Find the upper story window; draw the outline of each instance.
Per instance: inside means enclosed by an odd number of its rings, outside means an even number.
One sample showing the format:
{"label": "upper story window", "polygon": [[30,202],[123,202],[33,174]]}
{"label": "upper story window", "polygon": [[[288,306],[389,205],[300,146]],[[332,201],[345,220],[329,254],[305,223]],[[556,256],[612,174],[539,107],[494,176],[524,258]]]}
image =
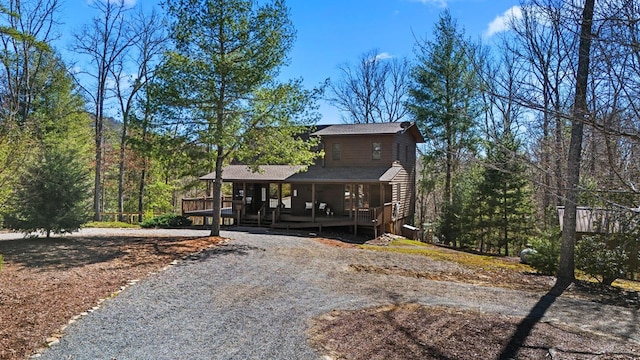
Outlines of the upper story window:
{"label": "upper story window", "polygon": [[332,146],[332,160],[340,160],[341,158],[341,144],[339,143],[334,143]]}
{"label": "upper story window", "polygon": [[381,158],[381,143],[372,143],[372,159],[375,160],[380,160]]}

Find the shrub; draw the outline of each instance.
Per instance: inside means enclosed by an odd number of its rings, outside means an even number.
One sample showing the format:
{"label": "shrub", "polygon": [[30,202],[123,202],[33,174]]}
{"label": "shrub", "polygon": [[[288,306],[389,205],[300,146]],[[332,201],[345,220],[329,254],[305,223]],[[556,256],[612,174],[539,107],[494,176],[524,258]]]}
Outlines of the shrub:
{"label": "shrub", "polygon": [[[621,277],[625,273],[628,256],[622,246],[607,246],[607,240],[615,240],[603,235],[596,235],[592,236],[585,236],[581,238],[576,247],[576,267],[584,273],[600,282],[603,285],[611,285],[613,281]],[[614,234],[609,237],[615,237]]]}
{"label": "shrub", "polygon": [[546,275],[555,275],[558,269],[560,250],[560,243],[556,236],[551,235],[545,238],[540,238],[532,240],[532,247],[537,252],[528,254],[527,258],[529,265],[535,269],[539,273]]}
{"label": "shrub", "polygon": [[171,214],[163,214],[147,220],[141,223],[140,226],[144,228],[171,228],[189,226],[192,224],[192,220],[186,217],[176,214],[169,213]]}
{"label": "shrub", "polygon": [[2,269],[3,261],[3,257],[0,253],[0,270]]}

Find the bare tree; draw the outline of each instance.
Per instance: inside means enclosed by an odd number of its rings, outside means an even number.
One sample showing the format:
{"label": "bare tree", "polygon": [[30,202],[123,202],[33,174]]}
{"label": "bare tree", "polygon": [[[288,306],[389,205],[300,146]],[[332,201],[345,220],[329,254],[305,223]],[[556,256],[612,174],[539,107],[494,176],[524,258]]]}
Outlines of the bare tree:
{"label": "bare tree", "polygon": [[356,66],[348,63],[338,67],[342,75],[339,80],[330,82],[329,87],[333,96],[328,100],[341,111],[346,114],[343,119],[345,122],[358,123],[396,122],[402,120],[407,113],[404,103],[409,87],[410,64],[406,58],[392,58],[380,53],[376,50],[371,50],[361,55]]}
{"label": "bare tree", "polygon": [[540,119],[540,124],[534,127],[539,129],[537,164],[542,194],[541,209],[546,212],[552,209],[555,214],[555,205],[561,205],[564,197],[564,188],[565,172],[563,167],[566,161],[566,137],[564,131],[567,126],[567,113],[570,107],[570,98],[573,72],[565,70],[571,68],[571,57],[578,38],[572,31],[567,31],[566,6],[558,6],[554,0],[534,1],[522,7],[522,17],[512,20],[513,38],[504,40],[507,42],[506,50],[515,54],[514,62],[526,73],[517,84],[518,90],[517,101],[530,109],[535,116]]}
{"label": "bare tree", "polygon": [[48,44],[56,38],[55,29],[56,24],[55,15],[60,6],[58,0],[37,0],[26,2],[10,0],[0,8],[0,14],[3,26],[0,26],[0,204],[4,203],[4,199],[17,177],[15,176],[31,154],[34,147],[29,144],[29,134],[41,126],[31,118],[33,102],[45,91],[47,74],[53,55]]}
{"label": "bare tree", "polygon": [[[131,28],[129,29],[132,48],[129,54],[124,53],[114,61],[113,67],[109,69],[114,80],[115,87],[113,90],[118,103],[122,122],[120,137],[119,164],[118,169],[118,211],[123,219],[125,194],[124,184],[125,180],[125,164],[128,134],[128,130],[137,97],[141,94],[153,75],[153,67],[160,59],[168,39],[165,35],[161,17],[154,11],[147,15],[140,9],[132,18]],[[145,169],[143,169],[140,194],[144,192],[144,183]],[[142,215],[142,209],[138,210]]]}
{"label": "bare tree", "polygon": [[130,9],[123,0],[116,1],[104,0],[93,1],[93,8],[99,13],[93,18],[92,23],[83,27],[80,32],[74,34],[74,40],[73,50],[79,54],[87,56],[94,67],[83,73],[93,79],[93,87],[84,87],[87,94],[91,99],[94,105],[95,129],[95,168],[93,209],[94,213],[94,220],[99,221],[101,217],[102,183],[103,142],[104,138],[103,132],[105,113],[105,105],[109,88],[109,81],[114,67],[135,41],[135,33],[132,37],[125,16]]}
{"label": "bare tree", "polygon": [[575,259],[576,215],[580,174],[583,132],[585,119],[589,116],[587,105],[587,94],[591,48],[592,28],[595,0],[585,0],[581,18],[580,39],[576,77],[575,96],[573,107],[571,134],[567,167],[567,190],[564,213],[560,259],[555,288],[561,291],[575,280]]}
{"label": "bare tree", "polygon": [[32,103],[44,86],[40,74],[45,66],[46,59],[51,50],[48,44],[55,39],[54,29],[56,24],[54,16],[60,5],[57,0],[42,0],[31,2],[23,2],[15,0],[10,0],[5,13],[7,26],[0,37],[0,62],[2,66],[2,101],[3,123],[14,121],[20,126],[26,126],[31,113]]}

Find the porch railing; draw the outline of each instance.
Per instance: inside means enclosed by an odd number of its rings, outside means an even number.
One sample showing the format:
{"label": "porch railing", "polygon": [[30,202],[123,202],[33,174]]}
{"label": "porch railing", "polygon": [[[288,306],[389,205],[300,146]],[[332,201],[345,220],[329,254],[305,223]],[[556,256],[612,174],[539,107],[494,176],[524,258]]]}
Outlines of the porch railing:
{"label": "porch railing", "polygon": [[[185,213],[201,211],[213,209],[213,197],[198,197],[194,198],[182,198],[182,213],[185,214]],[[224,208],[232,206],[232,196],[223,196],[221,200],[222,200],[222,207]]]}

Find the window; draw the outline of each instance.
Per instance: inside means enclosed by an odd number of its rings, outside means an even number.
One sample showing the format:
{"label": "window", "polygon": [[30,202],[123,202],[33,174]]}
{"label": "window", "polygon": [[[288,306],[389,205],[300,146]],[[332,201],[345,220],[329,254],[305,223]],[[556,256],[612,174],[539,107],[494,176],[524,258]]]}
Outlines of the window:
{"label": "window", "polygon": [[341,144],[339,143],[334,143],[332,147],[332,159],[335,160],[340,160],[341,158]]}
{"label": "window", "polygon": [[375,160],[380,160],[381,158],[381,143],[372,143],[372,159]]}
{"label": "window", "polygon": [[398,143],[396,143],[396,160],[400,160],[400,144]]}

